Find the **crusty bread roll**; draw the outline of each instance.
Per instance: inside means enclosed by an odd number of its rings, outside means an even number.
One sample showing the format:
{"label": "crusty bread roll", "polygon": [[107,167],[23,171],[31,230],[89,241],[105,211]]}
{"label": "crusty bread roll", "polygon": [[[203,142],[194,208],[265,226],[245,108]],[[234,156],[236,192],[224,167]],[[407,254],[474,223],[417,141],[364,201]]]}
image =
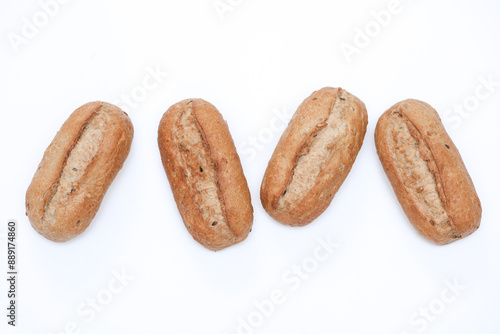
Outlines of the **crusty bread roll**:
{"label": "crusty bread roll", "polygon": [[45,152],[26,194],[26,212],[33,227],[42,235],[50,240],[58,242],[66,241],[80,234],[87,228],[94,217],[109,186],[122,166],[129,152],[133,135],[133,127],[127,114],[117,107],[106,102],[92,102],[82,106],[72,113],[56,135],[52,142]]}
{"label": "crusty bread roll", "polygon": [[409,99],[395,104],[380,117],[375,132],[375,142],[380,160],[402,207],[412,224],[421,235],[433,242],[440,245],[448,244],[469,235],[479,228],[482,210],[480,202],[472,181],[457,149],[444,128],[438,113],[429,105],[423,102]]}
{"label": "crusty bread roll", "polygon": [[249,190],[235,146],[226,123],[216,108],[202,99],[187,99],[172,106],[162,117],[158,132],[158,143],[163,164],[179,211],[186,227],[196,241],[211,250],[217,251],[245,240],[251,229],[253,220],[253,211]]}
{"label": "crusty bread roll", "polygon": [[261,187],[261,199],[264,209],[275,219],[284,224],[294,226],[302,226],[310,223],[326,210],[348,174],[362,145],[367,126],[367,113],[364,103],[355,96],[340,88],[326,87],[313,93],[300,105],[280,139],[267,167]]}

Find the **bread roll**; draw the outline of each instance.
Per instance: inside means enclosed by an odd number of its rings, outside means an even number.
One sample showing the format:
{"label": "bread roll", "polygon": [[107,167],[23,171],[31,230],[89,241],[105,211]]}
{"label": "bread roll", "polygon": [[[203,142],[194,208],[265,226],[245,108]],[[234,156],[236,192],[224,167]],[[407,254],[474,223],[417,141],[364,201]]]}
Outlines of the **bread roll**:
{"label": "bread roll", "polygon": [[109,186],[122,166],[129,152],[133,136],[133,127],[127,114],[117,107],[105,102],[92,102],[82,106],[72,113],[56,135],[52,142],[45,152],[26,194],[26,213],[33,227],[42,235],[52,241],[61,242],[66,241],[82,233],[87,228],[94,217]]}
{"label": "bread roll", "polygon": [[411,223],[422,236],[439,245],[447,244],[466,237],[479,228],[482,210],[480,202],[472,181],[457,149],[445,130],[438,114],[430,105],[421,101],[409,99],[395,104],[380,117],[375,132],[375,143],[380,160],[402,207]]}
{"label": "bread roll", "polygon": [[162,117],[158,132],[158,143],[163,164],[179,211],[186,227],[195,240],[210,250],[216,251],[243,241],[251,230],[253,219],[253,210],[249,190],[235,146],[226,123],[216,108],[202,99],[187,99],[172,106]]}
{"label": "bread roll", "polygon": [[340,88],[326,87],[313,93],[300,105],[280,139],[267,167],[261,187],[261,199],[264,209],[275,219],[284,224],[294,226],[302,226],[310,223],[326,210],[348,174],[362,145],[367,126],[367,113],[364,103],[355,96]]}

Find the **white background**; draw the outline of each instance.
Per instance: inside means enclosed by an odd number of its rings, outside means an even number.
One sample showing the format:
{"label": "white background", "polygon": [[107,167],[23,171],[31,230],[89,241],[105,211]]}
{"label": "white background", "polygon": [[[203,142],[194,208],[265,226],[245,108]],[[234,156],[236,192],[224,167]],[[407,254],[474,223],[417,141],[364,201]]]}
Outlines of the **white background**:
{"label": "white background", "polygon": [[[14,330],[6,325],[7,286],[5,238],[0,241],[0,333],[236,333],[243,320],[257,325],[240,333],[410,333],[500,333],[500,256],[498,131],[500,98],[500,47],[498,43],[500,4],[495,0],[465,1],[403,0],[384,28],[375,22],[373,11],[387,10],[389,1],[310,1],[221,0],[233,9],[219,16],[212,0],[178,1],[75,0],[50,8],[57,12],[45,22],[42,7],[36,0],[0,1],[0,153],[0,232],[5,236],[7,220],[16,219],[18,227],[18,325]],[[215,253],[195,243],[183,225],[161,164],[156,139],[158,122],[168,106],[189,97],[200,97],[214,104],[228,122],[250,186],[255,214],[253,231],[245,242]],[[465,161],[483,205],[482,227],[470,237],[447,246],[435,246],[418,235],[405,217],[378,160],[372,136],[378,117],[393,104],[405,98],[422,99],[436,108]],[[327,211],[308,227],[292,228],[277,223],[264,212],[259,200],[260,183],[268,161],[282,132],[275,129],[277,113],[294,112],[303,99],[322,86],[342,87],[365,101],[369,115],[368,132],[354,167]],[[120,103],[134,122],[135,136],[128,159],[106,195],[97,216],[84,234],[62,245],[48,241],[33,231],[25,214],[24,195],[46,147],[69,114],[84,103],[96,100]],[[318,241],[329,238],[340,245],[297,286],[289,281],[293,264],[311,263]],[[132,107],[123,106],[121,95],[140,92],[149,71],[169,72]],[[268,299],[274,289],[283,292],[282,304],[272,306],[264,317],[254,303]],[[114,273],[123,271],[133,277],[120,292],[111,294],[107,285],[121,286],[114,281]],[[106,303],[101,311],[91,318],[87,302],[95,297]],[[357,35],[358,52],[347,59],[340,45],[353,44]],[[455,295],[447,290],[446,281],[458,283],[465,288]],[[10,39],[24,33],[28,36],[16,49]],[[363,46],[359,31],[366,28],[372,36]],[[465,104],[469,111],[460,116],[453,107]],[[481,80],[498,82],[488,90]],[[24,26],[34,21],[39,27],[34,31]],[[432,307],[428,320],[419,314]],[[441,294],[455,299],[444,303]],[[478,88],[482,99],[474,97]]]}

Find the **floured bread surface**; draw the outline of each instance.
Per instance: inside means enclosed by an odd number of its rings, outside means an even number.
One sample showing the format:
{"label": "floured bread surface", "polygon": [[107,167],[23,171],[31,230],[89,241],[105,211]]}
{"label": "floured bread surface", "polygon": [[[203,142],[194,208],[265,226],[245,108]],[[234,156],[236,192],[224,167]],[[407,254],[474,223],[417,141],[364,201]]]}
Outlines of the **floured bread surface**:
{"label": "floured bread surface", "polygon": [[[299,154],[295,168],[293,170],[292,178],[279,202],[278,210],[285,210],[304,198],[315,184],[318,176],[328,161],[332,159],[339,160],[345,155],[338,153],[349,149],[348,145],[343,145],[342,137],[346,135],[346,114],[348,110],[346,101],[339,96],[335,100],[333,107],[325,123],[319,131],[311,136],[310,142],[306,143]],[[334,161],[335,166],[342,163],[339,161]]]}
{"label": "floured bread surface", "polygon": [[203,219],[203,224],[214,229],[227,229],[227,223],[224,211],[224,204],[217,183],[217,177],[216,168],[210,154],[210,149],[203,137],[197,121],[193,113],[191,103],[180,116],[176,124],[174,131],[179,149],[179,160],[185,172],[186,180],[191,189],[191,193],[195,202],[199,204],[199,209]]}
{"label": "floured bread surface", "polygon": [[436,165],[429,148],[426,142],[422,139],[414,126],[402,115],[396,112],[391,114],[390,120],[388,124],[387,132],[389,147],[398,174],[401,180],[404,180],[404,184],[409,195],[418,208],[428,218],[428,224],[435,227],[442,233],[452,233],[451,220],[444,207],[442,197],[444,196],[439,178]]}
{"label": "floured bread surface", "polygon": [[104,136],[108,119],[108,114],[101,112],[96,112],[84,128],[74,148],[70,151],[53,195],[49,200],[46,206],[45,213],[42,219],[43,223],[54,224],[56,221],[55,215],[57,210],[65,210],[67,202],[69,197],[79,185],[81,178],[85,175],[87,168],[93,160],[97,154]]}

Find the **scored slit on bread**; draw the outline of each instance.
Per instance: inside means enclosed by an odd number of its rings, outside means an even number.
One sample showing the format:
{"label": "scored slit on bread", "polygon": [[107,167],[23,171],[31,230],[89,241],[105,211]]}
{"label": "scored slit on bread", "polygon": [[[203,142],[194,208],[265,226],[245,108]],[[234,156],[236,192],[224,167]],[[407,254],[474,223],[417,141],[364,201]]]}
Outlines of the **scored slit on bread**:
{"label": "scored slit on bread", "polygon": [[[56,215],[58,210],[66,210],[66,205],[70,196],[75,192],[76,188],[83,185],[79,185],[80,180],[84,176],[88,166],[92,163],[98,151],[104,136],[107,123],[109,116],[105,113],[99,112],[100,108],[91,116],[88,122],[84,125],[80,134],[71,150],[69,152],[65,164],[57,181],[51,189],[53,189],[52,195],[48,198],[42,219],[42,223],[52,224],[56,223]],[[80,196],[85,194],[79,193]]]}
{"label": "scored slit on bread", "polygon": [[[345,155],[339,153],[339,151],[348,149],[348,147],[341,145],[341,136],[345,135],[347,125],[345,120],[347,111],[347,104],[341,90],[334,100],[326,119],[317,125],[317,131],[311,134],[309,138],[303,146],[298,155],[295,166],[292,171],[290,181],[278,203],[277,210],[286,210],[295,203],[305,197],[309,191],[315,184],[317,178],[322,171],[327,162],[331,159],[341,160],[339,159]],[[339,161],[334,163],[341,169],[345,168],[344,165]]]}
{"label": "scored slit on bread", "polygon": [[442,235],[451,234],[456,238],[460,238],[460,234],[456,229],[452,220],[448,215],[445,206],[445,195],[435,161],[427,144],[422,138],[415,126],[404,116],[397,112],[392,112],[390,118],[387,131],[389,149],[395,162],[396,172],[398,176],[404,183],[409,195],[422,213],[428,218],[428,224],[435,227],[437,232]]}
{"label": "scored slit on bread", "polygon": [[[225,235],[230,232],[227,223],[224,200],[218,185],[217,174],[217,168],[211,156],[209,147],[206,140],[203,136],[202,130],[193,112],[192,102],[186,105],[185,111],[180,114],[175,124],[174,131],[176,142],[179,148],[178,153],[178,157],[181,166],[184,172],[187,183],[190,188],[190,196],[193,196],[194,202],[198,203],[200,212],[203,218],[202,229],[209,229],[226,230],[220,235]],[[192,228],[188,219],[188,228]]]}

